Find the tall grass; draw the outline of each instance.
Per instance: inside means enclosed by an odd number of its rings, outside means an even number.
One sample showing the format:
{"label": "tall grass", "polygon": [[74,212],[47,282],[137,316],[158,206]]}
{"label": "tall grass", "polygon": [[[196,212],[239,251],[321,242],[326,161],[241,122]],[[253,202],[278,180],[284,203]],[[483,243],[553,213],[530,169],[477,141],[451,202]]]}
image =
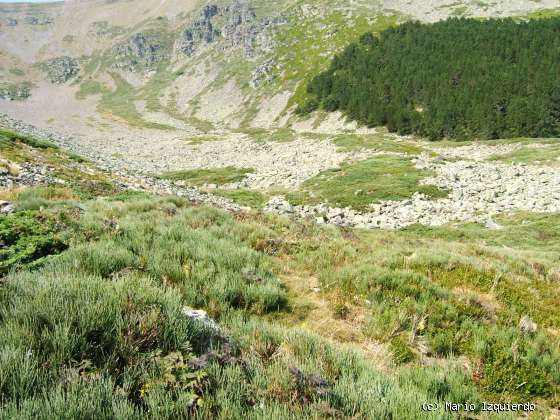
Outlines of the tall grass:
{"label": "tall grass", "polygon": [[[553,280],[557,250],[504,248],[499,244],[523,239],[497,232],[486,234],[487,245],[476,242],[472,226],[452,231],[413,229],[395,232],[365,232],[323,227],[262,214],[229,214],[216,209],[190,206],[183,199],[124,196],[81,202],[79,216],[65,218],[62,235],[70,249],[45,259],[40,269],[12,272],[0,281],[0,418],[325,418],[454,418],[445,411],[422,412],[422,403],[430,401],[479,402],[486,400],[539,401],[544,411],[555,404],[560,380],[558,340],[549,332],[558,327],[557,292]],[[377,343],[385,343],[395,362],[379,370],[370,360],[368,352],[330,341],[314,333],[311,319],[306,330],[293,321],[297,302],[280,278],[291,272],[318,279],[319,297],[329,303],[342,302],[348,307],[347,326],[356,329],[354,315],[360,312],[364,337]],[[67,196],[37,191],[46,213],[70,212],[77,207]],[[205,310],[220,324],[220,333],[182,315],[185,305]],[[527,314],[540,325],[535,334],[520,334],[517,324]],[[21,198],[32,203],[35,192],[31,189]],[[326,322],[335,322],[335,314],[325,313]],[[528,294],[538,292],[539,301]]]}

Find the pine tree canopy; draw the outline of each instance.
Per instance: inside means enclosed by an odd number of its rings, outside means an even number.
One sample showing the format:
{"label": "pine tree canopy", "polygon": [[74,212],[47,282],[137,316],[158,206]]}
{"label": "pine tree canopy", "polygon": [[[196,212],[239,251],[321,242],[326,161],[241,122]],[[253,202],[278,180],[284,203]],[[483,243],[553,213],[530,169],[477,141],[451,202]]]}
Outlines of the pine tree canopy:
{"label": "pine tree canopy", "polygon": [[319,107],[328,111],[340,110],[350,118],[370,126],[385,125],[391,131],[403,134],[417,134],[431,139],[454,138],[458,139],[475,138],[487,139],[517,137],[560,137],[560,18],[553,18],[520,22],[512,19],[479,20],[462,18],[454,18],[432,24],[411,22],[389,29],[376,36],[370,33],[363,34],[359,42],[348,45],[343,52],[334,57],[329,69],[313,78],[308,86],[309,101],[297,110],[301,113],[309,112]]}

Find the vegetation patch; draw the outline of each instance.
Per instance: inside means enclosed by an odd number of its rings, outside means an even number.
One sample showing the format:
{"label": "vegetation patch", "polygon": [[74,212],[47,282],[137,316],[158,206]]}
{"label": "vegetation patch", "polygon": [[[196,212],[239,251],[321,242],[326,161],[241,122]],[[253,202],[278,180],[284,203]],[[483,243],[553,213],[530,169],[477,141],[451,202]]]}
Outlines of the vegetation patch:
{"label": "vegetation patch", "polygon": [[262,208],[267,201],[269,197],[265,194],[258,191],[245,189],[237,189],[229,190],[219,189],[212,192],[215,194],[230,199],[238,204],[256,209]]}
{"label": "vegetation patch", "polygon": [[91,95],[102,94],[104,89],[101,83],[95,80],[87,79],[80,83],[79,89],[76,93],[76,98],[81,100],[86,98]]}
{"label": "vegetation patch", "polygon": [[373,149],[385,152],[419,154],[423,151],[419,146],[405,141],[392,138],[383,133],[375,134],[341,134],[334,136],[333,141],[338,147],[340,151],[344,152],[363,149]]}
{"label": "vegetation patch", "polygon": [[501,161],[508,163],[518,164],[522,163],[535,165],[536,164],[542,165],[543,164],[551,166],[560,166],[560,142],[557,142],[557,144],[547,145],[547,147],[541,148],[533,148],[527,147],[506,154],[496,155],[490,158],[490,160]]}
{"label": "vegetation patch", "polygon": [[[557,49],[550,50],[548,46],[557,42],[556,34],[560,25],[560,17],[519,22],[513,19],[485,20],[454,18],[433,24],[409,23],[385,30],[379,37],[368,32],[334,58],[329,69],[313,79],[307,86],[311,99],[299,111],[304,112],[320,107],[328,111],[341,110],[350,118],[371,126],[386,125],[389,130],[405,134],[415,133],[432,139],[451,138],[478,138],[491,139],[513,137],[560,137],[559,76],[554,70],[560,62],[560,55]],[[534,39],[540,39],[537,47]]]}
{"label": "vegetation patch", "polygon": [[39,265],[46,256],[59,253],[68,247],[59,233],[62,228],[56,217],[47,213],[35,211],[24,211],[0,217],[0,274],[4,274],[14,267],[19,267],[31,264]]}
{"label": "vegetation patch", "polygon": [[287,194],[288,200],[295,204],[327,202],[332,206],[345,207],[351,207],[357,210],[366,210],[370,204],[383,200],[402,200],[410,197],[416,192],[420,192],[434,198],[446,196],[446,193],[433,186],[420,185],[420,180],[430,175],[429,171],[415,169],[410,159],[392,156],[378,156],[367,160],[342,164],[340,168],[327,170],[312,178],[305,181],[301,192]]}
{"label": "vegetation patch", "polygon": [[[503,230],[489,230],[474,224],[435,227],[413,226],[397,231],[344,229],[257,212],[230,213],[203,206],[194,206],[180,197],[160,197],[134,192],[84,195],[75,185],[28,189],[11,198],[17,211],[0,219],[2,276],[0,291],[0,409],[7,418],[188,418],[417,418],[420,401],[479,403],[483,401],[535,401],[540,419],[557,406],[560,386],[559,293],[560,224],[556,215],[518,213],[496,217]],[[27,159],[53,159],[59,153],[57,166],[85,165],[52,148],[39,149],[14,141]],[[185,307],[204,310],[216,322],[210,326],[185,316]],[[412,162],[398,158],[385,167]],[[448,418],[442,408],[433,418]]]}
{"label": "vegetation patch", "polygon": [[254,128],[246,128],[241,131],[247,134],[256,141],[288,142],[292,141],[296,139],[296,134],[294,130],[287,128],[282,128],[270,130]]}
{"label": "vegetation patch", "polygon": [[29,136],[21,135],[8,130],[0,129],[0,151],[4,152],[8,148],[12,148],[17,146],[17,143],[21,143],[35,148],[42,149],[58,149],[58,147],[52,143],[48,141],[41,139],[36,138]]}
{"label": "vegetation patch", "polygon": [[206,142],[223,141],[223,138],[219,136],[205,135],[199,135],[195,137],[191,137],[187,139],[190,145],[199,145]]}
{"label": "vegetation patch", "polygon": [[186,181],[188,184],[196,186],[202,186],[208,184],[222,185],[243,180],[248,173],[252,173],[255,171],[250,168],[238,168],[231,166],[227,167],[210,169],[198,169],[178,171],[168,172],[159,175],[159,178],[175,181]]}

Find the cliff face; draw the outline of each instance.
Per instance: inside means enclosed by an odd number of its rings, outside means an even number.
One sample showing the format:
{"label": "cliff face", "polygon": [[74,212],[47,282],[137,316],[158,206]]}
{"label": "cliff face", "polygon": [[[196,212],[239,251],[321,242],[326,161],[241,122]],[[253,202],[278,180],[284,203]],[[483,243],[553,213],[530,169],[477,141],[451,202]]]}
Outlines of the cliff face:
{"label": "cliff face", "polygon": [[156,36],[139,32],[134,34],[127,40],[113,47],[114,59],[113,68],[133,72],[149,71],[154,70],[157,65],[169,56],[168,46],[166,46],[164,41]]}
{"label": "cliff face", "polygon": [[185,28],[179,41],[179,50],[188,56],[192,55],[203,46],[217,42],[221,42],[223,49],[234,49],[241,48],[246,57],[253,57],[262,51],[270,51],[273,46],[273,29],[286,20],[278,16],[274,17],[266,16],[258,17],[254,7],[247,2],[237,0],[227,6],[220,6],[216,4],[210,4],[203,7],[198,17]]}

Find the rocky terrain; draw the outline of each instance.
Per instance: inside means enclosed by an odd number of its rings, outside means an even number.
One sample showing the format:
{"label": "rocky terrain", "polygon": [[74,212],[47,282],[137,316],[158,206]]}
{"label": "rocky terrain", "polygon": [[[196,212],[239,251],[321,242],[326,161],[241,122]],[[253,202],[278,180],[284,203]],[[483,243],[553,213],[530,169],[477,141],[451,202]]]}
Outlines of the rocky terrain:
{"label": "rocky terrain", "polygon": [[[0,127],[15,130],[22,134],[49,140],[56,145],[72,151],[86,152],[82,155],[90,159],[100,168],[109,172],[116,183],[124,190],[152,192],[158,194],[175,195],[186,198],[193,202],[204,203],[231,211],[239,211],[243,208],[227,199],[203,192],[191,187],[176,185],[166,181],[120,169],[106,165],[104,159],[97,154],[93,155],[84,150],[74,147],[75,142],[66,136],[58,135],[9,118],[4,115],[0,115]],[[5,159],[0,159],[0,188],[16,188],[45,185],[62,184],[66,182],[50,174],[53,167],[46,162],[39,162],[18,164]],[[79,166],[82,173],[89,170],[83,166]]]}
{"label": "rocky terrain", "polygon": [[[443,0],[412,1],[336,2],[321,0],[302,5],[292,0],[274,3],[262,0],[251,2],[241,0],[203,3],[193,0],[187,2],[143,0],[144,6],[129,10],[124,2],[95,1],[66,4],[7,5],[0,8],[0,68],[0,82],[21,86],[21,82],[28,82],[26,95],[2,94],[4,98],[28,99],[40,112],[29,112],[0,102],[0,111],[41,126],[48,119],[58,132],[64,125],[43,98],[59,95],[75,111],[74,124],[87,134],[96,133],[100,128],[117,124],[150,125],[154,112],[180,121],[191,128],[212,125],[228,128],[241,126],[286,126],[297,122],[291,113],[301,97],[302,82],[325,67],[335,52],[367,30],[376,32],[405,19],[437,20],[452,16],[521,16],[533,13],[556,13],[557,1],[501,1],[493,2],[467,1],[451,3]],[[127,105],[136,100],[147,100],[150,106],[135,115]],[[94,110],[82,112],[85,100],[95,102]],[[47,74],[37,71],[37,63],[43,63]],[[71,89],[59,89],[70,80],[74,81]],[[41,83],[45,79],[50,80],[55,86]],[[118,97],[110,96],[118,89]]]}
{"label": "rocky terrain", "polygon": [[[410,199],[395,201],[387,200],[371,204],[369,212],[359,212],[350,208],[331,207],[326,203],[312,206],[291,204],[281,196],[274,196],[266,204],[263,210],[286,215],[315,219],[318,223],[370,229],[382,228],[389,229],[401,228],[416,223],[436,226],[454,222],[478,222],[492,229],[500,229],[500,225],[493,220],[493,216],[504,213],[519,211],[542,213],[560,213],[560,171],[559,167],[522,164],[509,164],[487,159],[522,149],[548,149],[552,144],[499,144],[494,146],[479,144],[457,147],[434,147],[430,144],[418,143],[427,151],[415,156],[415,168],[434,170],[435,176],[426,178],[422,182],[448,192],[447,198],[432,199],[421,193],[414,193]],[[339,152],[330,140],[297,140],[286,143],[257,142],[246,138],[239,138],[234,142],[230,140],[211,141],[194,146],[192,150],[198,149],[198,154],[192,153],[186,163],[188,168],[228,167],[233,162],[241,168],[255,168],[241,181],[223,185],[222,188],[234,190],[244,188],[263,190],[274,188],[296,189],[301,183],[325,169],[337,167],[340,163],[393,153],[362,149],[351,153]],[[194,201],[207,203],[231,210],[238,210],[242,208],[226,199],[186,186],[184,182],[165,181],[130,168],[115,160],[106,160],[99,152],[76,147],[75,139],[53,134],[2,115],[0,125],[23,133],[48,139],[85,156],[123,180],[123,188],[184,196]],[[15,176],[4,170],[0,176],[4,187],[61,182],[48,176],[48,168],[17,167]]]}
{"label": "rocky terrain", "polygon": [[[401,201],[385,201],[371,205],[371,211],[366,213],[357,212],[349,208],[333,208],[324,204],[316,206],[293,206],[280,196],[273,197],[266,205],[265,210],[285,214],[293,214],[305,217],[315,217],[318,223],[326,223],[351,227],[370,228],[399,228],[418,223],[437,226],[452,222],[474,222],[481,223],[492,229],[500,229],[499,225],[491,217],[505,212],[522,211],[541,213],[560,213],[560,172],[559,168],[527,165],[515,165],[484,161],[483,156],[489,157],[514,150],[520,146],[510,146],[496,147],[481,145],[444,149],[438,148],[442,155],[434,157],[422,153],[416,160],[416,168],[434,170],[438,175],[424,179],[423,184],[434,185],[450,193],[447,198],[434,200],[420,193],[415,193],[410,199]],[[541,144],[531,144],[528,148],[547,147]],[[456,159],[449,161],[446,157],[451,156]]]}

